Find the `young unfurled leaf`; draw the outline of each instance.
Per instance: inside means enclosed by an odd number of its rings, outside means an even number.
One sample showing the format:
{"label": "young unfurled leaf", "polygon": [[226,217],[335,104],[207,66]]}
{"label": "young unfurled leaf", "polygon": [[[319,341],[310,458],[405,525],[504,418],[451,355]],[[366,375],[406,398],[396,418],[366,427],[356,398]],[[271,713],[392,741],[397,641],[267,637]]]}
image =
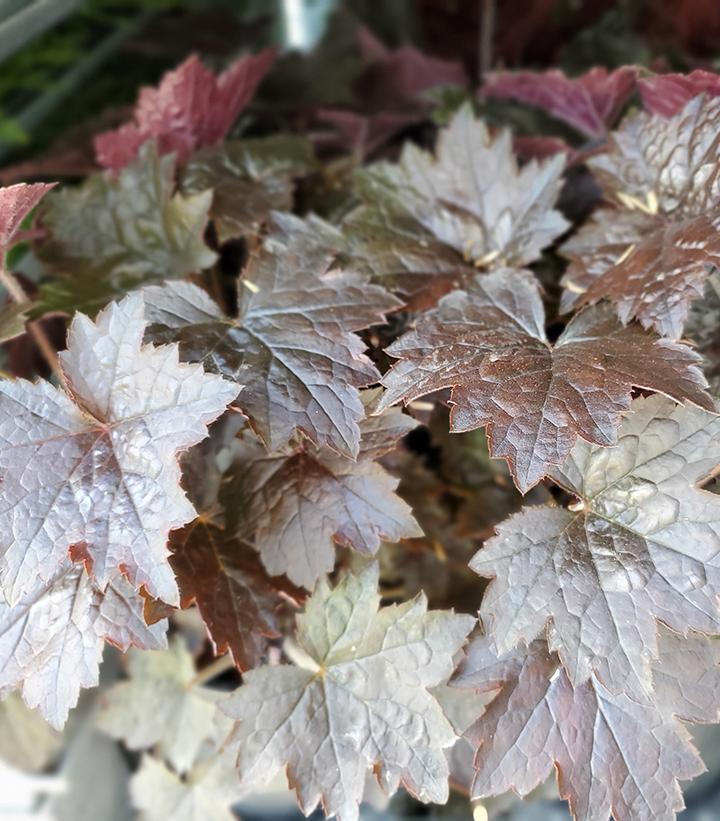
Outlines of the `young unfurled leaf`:
{"label": "young unfurled leaf", "polygon": [[681,112],[669,120],[640,113],[625,120],[620,130],[611,135],[609,151],[588,161],[608,199],[618,204],[618,209],[602,209],[562,249],[572,261],[562,281],[566,288],[562,308],[593,303],[607,297],[615,303],[620,318],[625,322],[633,318],[665,335],[679,338],[692,300],[700,296],[707,273],[720,261],[720,218],[717,211],[720,200],[720,184],[718,180],[720,99],[708,100],[701,97],[692,100]]}
{"label": "young unfurled leaf", "polygon": [[99,665],[105,640],[124,650],[133,645],[150,649],[165,647],[166,620],[149,627],[143,621],[143,599],[116,570],[110,576],[102,593],[82,566],[66,561],[59,565],[44,585],[37,584],[13,606],[0,603],[0,697],[19,687],[27,705],[38,710],[52,726],[59,728],[65,723],[69,710],[77,703],[80,688],[97,686]]}
{"label": "young unfurled leaf", "polygon": [[329,815],[336,815],[343,821],[356,821],[367,770],[374,769],[384,790],[391,795],[401,784],[423,801],[444,802],[447,798],[448,765],[443,751],[455,741],[457,735],[429,690],[445,681],[453,669],[453,658],[474,625],[474,618],[445,611],[428,611],[423,594],[407,603],[378,610],[377,565],[373,565],[358,574],[345,576],[333,590],[321,579],[298,622],[298,655],[307,665],[266,667],[246,674],[245,683],[221,707],[238,724],[235,734],[238,767],[243,787],[266,782],[284,765],[306,815],[320,802]]}
{"label": "young unfurled leaf", "polygon": [[686,74],[665,74],[653,75],[641,78],[637,83],[644,107],[649,112],[664,117],[672,117],[681,111],[690,100],[702,93],[709,97],[720,95],[720,77],[717,73],[699,69]]}
{"label": "young unfurled leaf", "polygon": [[259,664],[266,649],[267,639],[281,636],[279,614],[285,601],[295,602],[303,598],[301,591],[282,577],[270,578],[252,547],[230,536],[207,516],[201,516],[183,529],[172,532],[170,544],[172,555],[170,561],[177,578],[183,608],[196,601],[218,654],[230,651],[237,666],[243,671]]}
{"label": "young unfurled leaf", "polygon": [[[486,636],[473,641],[454,683],[482,690],[503,689],[474,726],[466,734],[478,748],[475,764],[476,772],[471,792],[474,797],[496,795],[513,789],[523,797],[557,770],[560,795],[568,800],[574,819],[605,819],[611,816],[619,821],[672,821],[684,804],[678,782],[698,776],[704,767],[686,729],[674,717],[715,722],[720,684],[717,643],[700,635],[683,641],[694,649],[681,668],[674,653],[677,637],[664,630],[657,669],[658,681],[671,668],[673,687],[659,685],[655,697],[634,701],[623,694],[612,694],[595,677],[574,686],[556,656],[540,641],[499,656]],[[695,682],[699,677],[704,684],[700,691]]]}
{"label": "young unfurled leaf", "polygon": [[192,55],[176,69],[165,74],[157,88],[145,87],[140,90],[134,114],[134,122],[123,125],[117,130],[98,135],[95,140],[96,157],[100,165],[118,171],[134,161],[140,147],[148,140],[155,139],[161,154],[174,153],[179,163],[183,164],[194,150],[220,142],[227,134],[240,113],[250,101],[257,87],[273,64],[275,56],[274,50],[266,50],[254,56],[250,55],[239,59],[217,77],[203,66],[196,54]]}
{"label": "young unfurled leaf", "polygon": [[536,259],[542,250],[568,228],[568,223],[553,206],[560,190],[564,159],[557,156],[541,163],[531,161],[520,169],[512,150],[510,132],[503,132],[493,139],[483,121],[475,118],[469,106],[464,106],[456,114],[447,128],[440,131],[434,156],[409,143],[404,148],[399,164],[380,163],[364,171],[359,192],[367,204],[379,206],[416,224],[415,232],[421,245],[424,234],[452,248],[467,261],[480,265],[523,265]]}
{"label": "young unfurled leaf", "polygon": [[130,782],[130,791],[135,808],[139,810],[141,821],[221,821],[237,821],[237,816],[230,807],[241,797],[237,774],[229,757],[216,757],[199,763],[182,779],[162,762],[149,755],[144,755],[138,770]]}
{"label": "young unfurled leaf", "polygon": [[542,301],[536,281],[530,272],[505,269],[476,277],[466,291],[457,291],[442,298],[437,308],[421,316],[415,327],[386,350],[400,359],[382,380],[387,389],[380,408],[446,388],[452,388],[451,430],[460,432],[487,425],[491,455],[507,459],[516,483],[523,492],[535,485],[552,467],[563,463],[578,436],[602,446],[613,444],[621,415],[629,408],[632,385],[658,391],[680,401],[687,399],[710,410],[715,406],[703,388],[706,383],[697,365],[699,358],[688,346],[656,338],[635,325],[623,327],[606,307],[590,308],[574,318],[553,346],[546,339]]}
{"label": "young unfurled leaf", "polygon": [[539,73],[526,71],[514,72],[499,72],[491,74],[482,87],[481,93],[486,96],[513,99],[543,109],[556,118],[568,124],[590,139],[601,139],[605,137],[633,92],[637,69],[631,66],[625,66],[609,72],[604,67],[595,67],[579,77],[569,78],[561,70],[553,69]]}
{"label": "young unfurled leaf", "polygon": [[480,575],[494,578],[482,601],[481,615],[500,655],[546,632],[550,648],[557,651],[572,683],[581,684],[594,672],[609,690],[641,701],[650,686],[650,660],[657,656],[657,619],[683,633],[692,628],[709,633],[720,633],[720,536],[720,498],[695,486],[720,463],[720,417],[701,410],[676,405],[661,397],[636,400],[620,430],[618,444],[610,449],[578,442],[566,464],[551,475],[581,500],[568,511],[559,507],[530,507],[506,520],[470,563]]}
{"label": "young unfurled leaf", "polygon": [[139,158],[113,179],[107,174],[92,175],[77,189],[65,188],[48,197],[45,222],[51,236],[38,247],[38,255],[46,267],[58,277],[45,283],[41,287],[39,311],[59,311],[71,314],[75,309],[94,313],[112,299],[142,284],[186,275],[212,265],[217,256],[202,241],[212,197],[211,190],[187,196],[174,192],[174,161],[172,156],[159,157],[153,144],[142,147]]}
{"label": "young unfurled leaf", "polygon": [[311,143],[306,138],[290,135],[277,135],[265,138],[235,141],[194,153],[183,172],[181,186],[184,193],[197,194],[213,188],[213,200],[210,212],[220,242],[250,234],[257,234],[273,210],[291,211],[293,204],[293,178],[308,173],[314,161]]}
{"label": "young unfurled leaf", "polygon": [[146,750],[157,745],[159,753],[180,773],[188,771],[196,761],[203,745],[213,740],[217,733],[216,720],[218,692],[191,685],[196,672],[193,660],[179,638],[170,643],[169,649],[155,652],[132,651],[128,654],[129,680],[117,683],[105,694],[103,707],[97,718],[99,728],[114,737],[123,740],[130,750]]}
{"label": "young unfurled leaf", "polygon": [[118,567],[137,588],[143,584],[151,595],[173,604],[178,602],[177,585],[167,559],[167,533],[193,519],[196,513],[181,489],[177,454],[204,438],[207,427],[238,393],[238,386],[213,375],[205,374],[200,366],[179,363],[177,346],[142,346],[145,325],[143,296],[135,293],[103,310],[95,324],[82,314],[75,315],[68,337],[68,349],[59,356],[68,391],[60,391],[47,382],[0,381],[0,471],[4,479],[0,488],[0,578],[5,598],[12,604],[52,579],[69,554],[86,562],[102,590]]}
{"label": "young unfurled leaf", "polygon": [[48,184],[40,183],[32,185],[21,183],[14,185],[0,188],[0,254],[5,254],[15,241],[23,221],[53,187],[56,183]]}
{"label": "young unfurled leaf", "polygon": [[[376,554],[382,539],[393,541],[422,535],[408,505],[395,494],[399,480],[391,477],[374,459],[395,447],[397,440],[416,426],[415,421],[395,408],[379,416],[361,420],[360,450],[356,461],[338,454],[327,447],[302,446],[269,453],[259,444],[245,440],[237,455],[233,481],[228,489],[238,511],[236,528],[239,536],[253,541],[267,570],[274,575],[285,573],[295,583],[311,588],[319,577],[334,568],[335,560],[334,543],[352,547],[367,555]],[[365,391],[362,399],[368,407],[377,397],[377,391]]]}
{"label": "young unfurled leaf", "polygon": [[[178,319],[170,336],[179,342],[185,359],[202,361],[207,369],[238,380],[245,386],[238,403],[263,441],[273,450],[284,446],[298,428],[317,444],[325,443],[340,452],[354,457],[358,453],[360,429],[357,424],[364,414],[358,389],[380,380],[378,371],[364,352],[364,343],[351,332],[382,322],[386,312],[395,310],[402,304],[380,286],[367,284],[365,276],[334,267],[336,252],[326,244],[324,233],[337,234],[337,230],[316,218],[308,223],[291,215],[275,215],[273,231],[266,239],[262,248],[251,258],[239,282],[239,315],[236,320],[222,319],[218,308],[216,320],[187,324]],[[146,297],[152,306],[158,292],[152,288]],[[317,225],[323,226],[322,233],[315,230]],[[168,296],[164,300],[166,317]]]}

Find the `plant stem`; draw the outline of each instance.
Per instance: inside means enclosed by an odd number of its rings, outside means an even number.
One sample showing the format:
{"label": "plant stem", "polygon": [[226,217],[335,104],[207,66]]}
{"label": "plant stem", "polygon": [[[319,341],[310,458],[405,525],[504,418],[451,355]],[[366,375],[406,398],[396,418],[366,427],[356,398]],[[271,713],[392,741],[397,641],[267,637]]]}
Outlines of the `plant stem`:
{"label": "plant stem", "polygon": [[485,76],[492,68],[493,50],[493,43],[495,24],[495,0],[480,0],[481,4],[480,17],[478,60],[478,71],[479,75],[478,79],[481,83]]}
{"label": "plant stem", "polygon": [[[63,385],[64,378],[60,368],[56,351],[50,341],[42,325],[35,321],[29,321],[27,327],[28,331],[47,363]],[[13,301],[20,306],[29,305],[31,301],[14,275],[3,266],[0,266],[0,283],[5,287]]]}
{"label": "plant stem", "polygon": [[231,655],[229,653],[217,658],[207,666],[198,672],[188,684],[187,689],[191,689],[195,687],[201,686],[234,667],[234,663]]}

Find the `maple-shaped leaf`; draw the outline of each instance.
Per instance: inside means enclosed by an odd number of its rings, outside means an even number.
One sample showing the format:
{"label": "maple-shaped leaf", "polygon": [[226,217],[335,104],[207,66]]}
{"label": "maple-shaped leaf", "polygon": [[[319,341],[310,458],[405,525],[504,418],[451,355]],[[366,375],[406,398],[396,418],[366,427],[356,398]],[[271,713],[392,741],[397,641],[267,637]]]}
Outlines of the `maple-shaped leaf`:
{"label": "maple-shaped leaf", "polygon": [[589,309],[574,317],[553,346],[547,341],[543,305],[538,285],[531,272],[506,269],[476,277],[466,291],[456,291],[442,298],[437,308],[420,316],[415,327],[390,346],[386,352],[401,359],[382,379],[387,390],[380,404],[381,409],[401,400],[405,402],[444,388],[452,388],[451,431],[460,432],[487,425],[491,456],[506,458],[518,488],[525,493],[555,466],[562,464],[579,436],[604,447],[614,442],[620,417],[629,408],[632,385],[652,390],[711,409],[714,403],[703,389],[706,383],[697,365],[699,358],[687,345],[658,339],[636,325],[622,326],[607,305]]}
{"label": "maple-shaped leaf", "polygon": [[270,578],[252,547],[232,537],[205,515],[185,527],[171,534],[170,546],[172,553],[170,561],[180,588],[183,608],[196,601],[218,655],[230,651],[237,666],[242,670],[253,668],[260,663],[269,638],[278,638],[281,634],[279,616],[285,602],[296,602],[304,597],[302,593],[283,577]]}
{"label": "maple-shaped leaf", "polygon": [[373,281],[385,286],[401,299],[409,310],[421,310],[433,306],[439,298],[476,274],[476,269],[465,261],[457,251],[431,235],[411,216],[399,213],[386,203],[378,202],[372,205],[356,207],[343,221],[341,227],[346,237],[353,264],[368,273]]}
{"label": "maple-shaped leaf", "polygon": [[53,727],[60,728],[77,702],[80,689],[98,685],[98,670],[105,640],[124,650],[133,645],[157,650],[165,645],[166,620],[147,627],[143,618],[143,599],[118,572],[112,573],[102,593],[84,568],[66,560],[60,564],[43,584],[38,584],[14,605],[0,604],[0,696],[4,697],[14,689],[21,689],[24,701],[30,708],[36,708]]}
{"label": "maple-shaped leaf", "polygon": [[717,204],[720,198],[720,174],[718,170],[720,109],[720,98],[707,98],[702,95],[693,99],[676,115],[667,119],[642,112],[626,117],[619,128],[610,135],[607,150],[589,159],[588,164],[602,188],[606,199],[625,208],[634,208],[677,218],[701,215]]}
{"label": "maple-shaped leaf", "polygon": [[570,262],[561,280],[563,287],[560,310],[567,313],[576,306],[584,293],[605,273],[617,264],[621,268],[624,261],[637,246],[653,236],[659,224],[657,215],[638,209],[600,208],[593,213],[561,247],[562,253]]}
{"label": "maple-shaped leaf", "polygon": [[320,802],[328,815],[336,815],[343,821],[357,821],[367,771],[373,768],[384,791],[391,795],[401,784],[420,800],[443,803],[448,797],[448,765],[443,751],[455,741],[456,733],[429,689],[443,683],[454,669],[453,658],[474,625],[474,618],[445,611],[428,611],[424,594],[406,603],[379,609],[377,564],[358,573],[345,575],[334,589],[321,579],[298,622],[298,650],[294,653],[306,666],[273,666],[251,671],[244,678],[245,683],[220,707],[239,723],[234,733],[241,784],[248,787],[268,781],[283,765],[306,815]]}
{"label": "maple-shaped leaf", "polygon": [[193,766],[204,744],[213,740],[216,732],[215,721],[218,692],[193,685],[195,668],[192,657],[185,648],[182,639],[177,638],[170,643],[169,649],[152,652],[130,651],[128,655],[129,679],[116,684],[103,695],[103,707],[96,718],[99,728],[113,737],[122,740],[130,750],[145,750],[157,746],[158,752],[179,772],[184,773]]}
{"label": "maple-shaped leaf", "polygon": [[71,314],[74,310],[96,311],[112,299],[142,284],[186,275],[212,265],[217,257],[202,241],[212,197],[211,190],[187,196],[174,192],[174,161],[172,156],[159,157],[153,144],[143,147],[137,160],[112,179],[107,173],[90,176],[79,188],[65,188],[48,197],[44,221],[50,236],[38,248],[38,255],[44,264],[57,278],[42,284],[38,311],[60,311]]}
{"label": "maple-shaped leaf", "polygon": [[17,236],[24,220],[43,198],[56,184],[46,184],[42,183],[32,184],[22,183],[0,188],[0,253],[4,254],[17,240]]}
{"label": "maple-shaped leaf", "polygon": [[595,672],[609,690],[640,700],[650,683],[650,660],[657,655],[657,619],[683,634],[691,627],[709,633],[720,633],[720,571],[719,548],[720,498],[695,486],[720,462],[720,417],[695,408],[679,406],[662,397],[636,399],[620,430],[617,446],[608,449],[578,441],[565,465],[552,473],[554,479],[580,499],[568,510],[558,507],[529,507],[506,520],[470,563],[480,575],[494,578],[483,597],[481,615],[500,654],[546,633],[551,650],[557,651],[572,682],[578,685]]}
{"label": "maple-shaped leaf", "polygon": [[232,761],[227,757],[217,757],[199,763],[182,778],[153,756],[144,755],[138,770],[130,781],[130,792],[134,807],[139,810],[141,821],[209,821],[237,821],[237,816],[231,808],[242,796]]}
{"label": "maple-shaped leaf", "polygon": [[720,222],[716,210],[720,200],[720,190],[717,171],[720,145],[717,135],[720,122],[720,100],[698,97],[669,120],[642,112],[626,119],[619,130],[611,135],[608,152],[592,157],[588,162],[602,187],[606,199],[615,204],[615,208],[599,210],[561,250],[571,261],[562,283],[565,287],[562,308],[595,303],[606,297],[614,303],[622,322],[636,317],[643,325],[669,337],[679,338],[692,300],[701,295],[705,278],[720,259]]}
{"label": "maple-shaped leaf", "polygon": [[364,200],[410,218],[428,234],[440,242],[451,247],[467,261],[482,265],[494,262],[512,265],[521,265],[535,260],[543,249],[567,229],[568,224],[559,212],[553,208],[561,186],[565,160],[558,156],[542,162],[530,161],[520,169],[513,151],[511,133],[505,130],[492,139],[485,122],[475,118],[470,105],[460,107],[447,127],[440,131],[434,155],[410,143],[406,143],[398,164],[378,163],[363,172],[360,193]]}
{"label": "maple-shaped leaf", "polygon": [[352,96],[356,110],[337,108],[323,108],[317,112],[318,120],[336,127],[335,138],[322,134],[323,143],[342,150],[352,151],[362,157],[366,157],[408,128],[429,120],[432,103],[429,95],[433,90],[446,87],[463,88],[467,86],[467,76],[461,63],[430,56],[419,51],[411,45],[404,45],[396,49],[389,49],[364,25],[357,32],[356,41],[364,64],[352,83]]}
{"label": "maple-shaped leaf", "polygon": [[[308,444],[269,453],[259,443],[244,440],[236,458],[236,464],[228,491],[238,512],[235,526],[239,536],[253,541],[267,570],[274,575],[285,573],[295,583],[311,588],[319,577],[333,569],[335,562],[334,543],[351,547],[367,555],[376,554],[382,539],[393,541],[423,535],[408,505],[395,494],[398,480],[389,475],[374,459],[394,448],[399,438],[417,426],[416,422],[398,409],[391,409],[381,415],[364,419],[360,424],[361,432],[360,448],[356,461],[327,448]],[[377,398],[378,391],[365,391],[362,399],[369,408]]]}
{"label": "maple-shaped leaf", "polygon": [[664,117],[671,117],[680,112],[692,99],[702,93],[710,97],[720,95],[720,77],[717,73],[699,69],[686,74],[673,73],[647,76],[639,79],[637,83],[644,108],[651,113]]}
{"label": "maple-shaped leaf", "polygon": [[[689,703],[692,720],[716,721],[717,702],[708,710],[707,694],[720,695],[717,642],[700,635],[687,640],[694,650],[682,659],[690,664],[680,668],[674,655],[676,640],[668,631],[662,638],[658,674],[672,670],[673,688],[661,685],[654,698],[635,701],[624,694],[613,694],[595,678],[574,686],[557,658],[542,640],[499,656],[486,636],[474,640],[455,680],[456,685],[487,691],[502,686],[500,693],[466,735],[478,747],[471,795],[476,798],[503,793],[511,789],[524,797],[556,770],[560,795],[569,802],[573,816],[577,821],[612,817],[620,821],[673,821],[684,805],[678,781],[694,778],[705,769],[685,727],[674,716],[684,717]],[[694,681],[699,676],[706,686],[698,689]],[[701,690],[698,706],[693,705]]]}
{"label": "maple-shaped leaf", "polygon": [[[619,214],[613,211],[601,211],[579,231],[578,242],[564,247],[563,252],[572,260],[562,280],[566,290],[563,306],[594,304],[605,298],[612,301],[622,322],[626,323],[635,318],[646,328],[652,328],[662,335],[673,338],[680,338],[692,301],[703,295],[705,281],[710,271],[720,265],[720,214],[694,217],[675,221],[655,220],[645,214]],[[607,223],[614,223],[605,238],[585,256],[577,256],[578,246],[589,243]],[[649,236],[642,233],[642,225],[650,228]],[[620,236],[626,244],[619,249]],[[627,242],[636,230],[633,242]]]}
{"label": "maple-shaped leaf", "polygon": [[364,73],[358,80],[358,92],[364,100],[368,94],[375,99],[373,108],[391,108],[396,110],[408,107],[430,89],[440,86],[466,86],[467,75],[460,61],[450,61],[430,56],[419,51],[411,45],[404,45],[396,49],[389,49],[365,26],[360,26],[356,36],[363,57],[367,63]]}
{"label": "maple-shaped leaf", "polygon": [[[379,373],[365,353],[362,340],[351,332],[385,321],[385,313],[399,308],[401,303],[380,286],[368,284],[365,275],[334,267],[336,252],[314,228],[321,224],[324,232],[336,235],[338,230],[316,218],[310,226],[295,216],[275,214],[272,232],[249,262],[239,282],[239,316],[235,319],[224,319],[216,308],[216,320],[188,324],[178,320],[170,337],[179,341],[184,358],[201,361],[207,369],[239,381],[245,386],[237,404],[247,414],[254,429],[272,450],[284,446],[298,428],[317,444],[325,443],[344,454],[356,456],[359,445],[359,420],[365,415],[358,389],[379,381]],[[154,289],[146,296],[151,305],[156,297]]]}
{"label": "maple-shaped leaf", "polygon": [[293,206],[294,178],[306,174],[314,164],[312,145],[307,139],[293,135],[274,135],[266,138],[233,141],[197,152],[190,159],[182,174],[181,186],[184,193],[195,194],[213,188],[213,200],[210,212],[220,242],[250,234],[257,234],[273,210],[291,211]]}
{"label": "maple-shaped leaf", "polygon": [[609,72],[603,67],[595,67],[579,77],[568,78],[561,70],[553,69],[543,72],[497,72],[490,75],[481,88],[481,94],[491,97],[508,98],[538,107],[571,126],[590,139],[603,139],[634,91],[637,69],[631,66],[625,66]]}
{"label": "maple-shaped leaf", "polygon": [[47,382],[1,381],[0,388],[0,579],[4,595],[11,604],[51,579],[67,556],[87,562],[102,590],[118,567],[136,587],[144,585],[151,595],[173,604],[178,601],[177,585],[167,559],[167,533],[195,518],[195,512],[179,485],[178,453],[206,437],[207,427],[237,394],[239,386],[204,372],[201,366],[178,363],[178,347],[143,345],[144,305],[141,294],[133,294],[105,309],[94,323],[82,314],[75,314],[68,336],[68,349],[58,356],[68,391],[59,390]]}
{"label": "maple-shaped leaf", "polygon": [[217,76],[203,66],[197,55],[192,55],[176,69],[165,74],[157,88],[144,86],[140,91],[134,113],[134,121],[115,130],[98,135],[95,139],[96,158],[100,165],[118,171],[134,161],[140,147],[148,140],[155,139],[161,154],[174,153],[179,163],[183,164],[194,150],[220,142],[227,134],[240,113],[250,101],[257,87],[271,67],[275,58],[275,50],[269,49],[258,54],[242,57]]}

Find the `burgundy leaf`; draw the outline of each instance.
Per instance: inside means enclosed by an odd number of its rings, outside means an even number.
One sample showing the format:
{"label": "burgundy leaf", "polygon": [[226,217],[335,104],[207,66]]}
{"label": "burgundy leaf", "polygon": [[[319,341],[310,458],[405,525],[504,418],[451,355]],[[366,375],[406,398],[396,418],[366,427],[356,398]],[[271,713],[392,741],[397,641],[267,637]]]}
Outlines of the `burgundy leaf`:
{"label": "burgundy leaf", "polygon": [[461,63],[432,57],[424,54],[409,44],[394,50],[389,49],[377,39],[367,27],[361,27],[358,33],[358,40],[363,56],[371,64],[360,81],[359,94],[369,91],[377,107],[384,105],[396,109],[413,103],[418,106],[418,97],[424,92],[438,86],[467,85],[467,76]]}
{"label": "burgundy leaf", "polygon": [[720,74],[699,69],[686,74],[679,74],[675,73],[649,76],[638,80],[638,86],[644,108],[651,113],[664,117],[671,117],[680,112],[691,99],[702,93],[708,96],[720,96]]}
{"label": "burgundy leaf", "polygon": [[480,90],[482,94],[490,97],[509,98],[538,107],[566,123],[591,139],[603,139],[634,90],[637,68],[626,66],[609,72],[604,67],[595,67],[579,77],[569,78],[562,71],[554,69],[539,73],[526,71],[518,72],[499,72],[491,75]]}
{"label": "burgundy leaf", "polygon": [[0,253],[4,254],[16,240],[17,235],[23,221],[42,199],[48,191],[55,187],[55,183],[47,184],[43,183],[31,184],[20,183],[12,186],[0,188]]}
{"label": "burgundy leaf", "polygon": [[183,608],[196,601],[218,655],[230,651],[237,666],[243,671],[255,667],[261,662],[267,646],[267,638],[279,638],[281,625],[280,615],[285,603],[302,600],[304,594],[282,577],[269,578],[252,547],[228,536],[206,516],[202,516],[183,529],[172,532],[170,544],[172,553],[170,561],[177,578]]}
{"label": "burgundy leaf", "polygon": [[99,164],[117,171],[129,164],[136,156],[140,146],[147,140],[156,138],[160,154],[175,152],[178,163],[184,163],[195,149],[215,144],[225,137],[240,113],[250,101],[257,87],[271,67],[275,58],[275,50],[266,50],[257,55],[243,57],[217,76],[203,66],[196,54],[192,55],[174,71],[166,73],[157,88],[145,87],[141,89],[135,108],[134,121],[115,130],[98,135],[95,142],[97,160]]}

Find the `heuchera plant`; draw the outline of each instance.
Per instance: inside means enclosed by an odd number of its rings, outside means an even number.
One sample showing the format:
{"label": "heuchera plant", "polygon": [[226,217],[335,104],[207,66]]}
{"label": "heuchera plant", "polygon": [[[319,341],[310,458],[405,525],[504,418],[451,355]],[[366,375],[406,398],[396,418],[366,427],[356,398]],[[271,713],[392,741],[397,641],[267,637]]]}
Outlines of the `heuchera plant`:
{"label": "heuchera plant", "polygon": [[[466,101],[429,142],[406,141],[398,157],[362,164],[395,129],[360,119],[368,145],[350,128],[355,164],[322,216],[323,167],[310,141],[297,134],[225,139],[274,59],[268,52],[241,60],[216,77],[193,57],[139,97],[132,122],[95,140],[100,170],[77,186],[17,185],[0,190],[1,253],[28,237],[23,221],[37,207],[33,242],[44,276],[31,293],[5,265],[1,274],[11,299],[0,317],[5,341],[28,330],[47,362],[46,379],[0,379],[0,691],[20,690],[26,704],[60,729],[84,687],[95,687],[105,642],[127,651],[127,677],[106,690],[98,721],[103,730],[144,754],[131,784],[132,799],[145,818],[226,819],[234,802],[285,769],[303,811],[357,820],[369,772],[389,795],[401,786],[423,802],[446,802],[450,783],[475,800],[513,790],[525,796],[556,770],[559,788],[577,820],[669,821],[683,805],[679,784],[704,768],[684,724],[718,721],[720,701],[720,502],[711,481],[720,464],[720,418],[717,414],[720,302],[720,77],[708,74],[642,76],[632,67],[570,79],[560,72],[490,75],[478,98],[509,98],[544,109],[579,135],[574,146],[538,133],[534,159],[519,162],[510,131],[488,125]],[[463,82],[459,68],[408,50],[392,53],[365,34],[374,67],[422,66],[423,82],[395,85],[410,122],[426,118],[430,74]],[[583,220],[563,204],[580,166],[587,167],[601,200]],[[187,648],[180,611],[190,608],[202,619],[214,651]],[[51,337],[50,314],[68,317],[66,347]],[[323,114],[341,129],[351,120]]]}

